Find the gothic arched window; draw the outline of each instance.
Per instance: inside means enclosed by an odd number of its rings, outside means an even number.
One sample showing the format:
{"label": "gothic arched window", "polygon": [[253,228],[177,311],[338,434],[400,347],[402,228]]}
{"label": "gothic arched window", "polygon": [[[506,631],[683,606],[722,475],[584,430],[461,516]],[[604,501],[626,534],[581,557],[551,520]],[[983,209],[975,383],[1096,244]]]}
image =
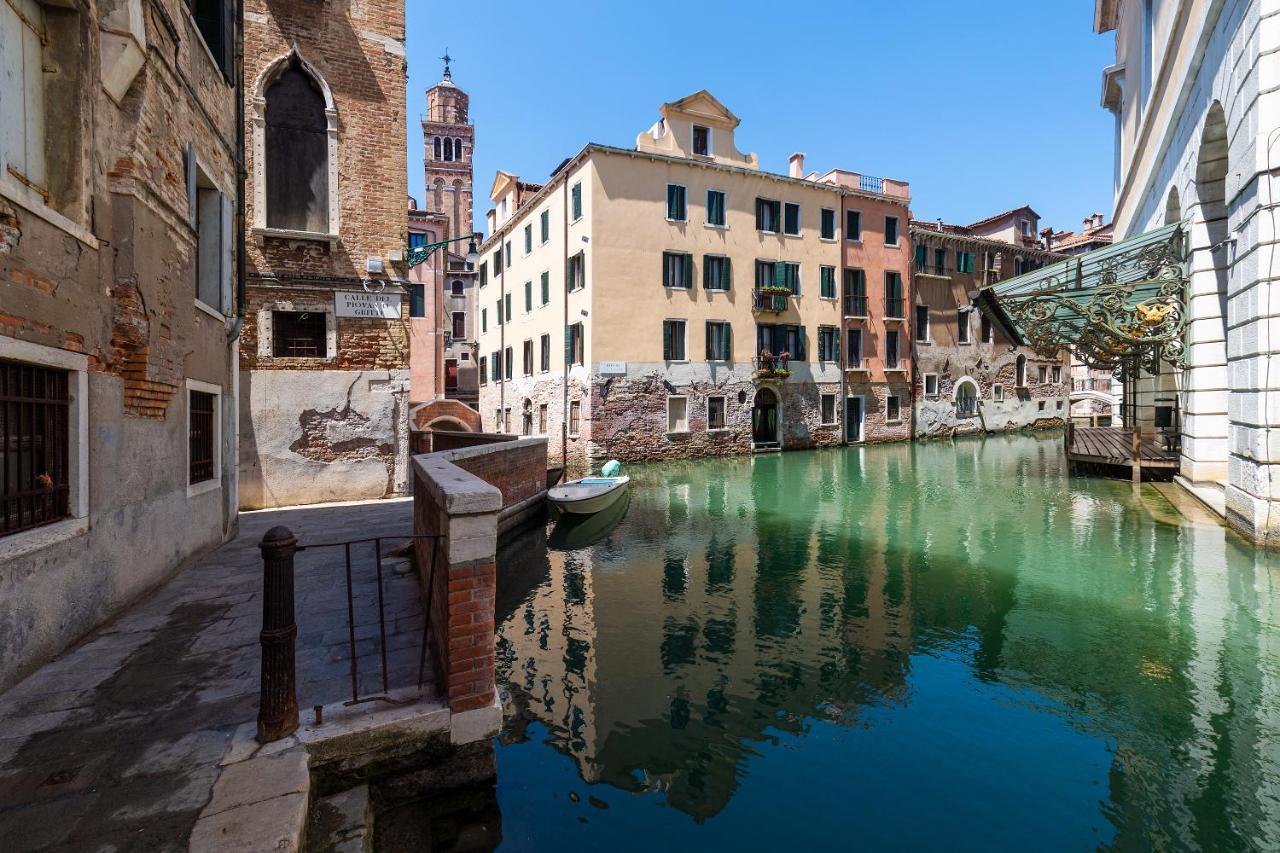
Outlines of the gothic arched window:
{"label": "gothic arched window", "polygon": [[266,90],[264,166],[266,189],[266,226],[272,228],[319,233],[329,232],[329,165],[328,126],[325,97],[295,59]]}
{"label": "gothic arched window", "polygon": [[444,161],[453,161],[453,142],[451,138],[444,138]]}
{"label": "gothic arched window", "polygon": [[462,141],[460,138],[456,138],[454,143],[455,147],[455,159],[459,160],[463,160],[463,154]]}
{"label": "gothic arched window", "polygon": [[432,159],[438,160],[442,159],[442,142],[440,137],[437,135],[434,139],[434,158]]}

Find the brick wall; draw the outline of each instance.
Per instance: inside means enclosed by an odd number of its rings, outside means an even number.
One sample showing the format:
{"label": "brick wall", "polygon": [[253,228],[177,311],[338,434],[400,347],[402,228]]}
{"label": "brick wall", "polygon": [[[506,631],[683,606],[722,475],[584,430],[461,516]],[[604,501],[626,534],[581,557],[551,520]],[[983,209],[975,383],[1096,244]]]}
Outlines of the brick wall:
{"label": "brick wall", "polygon": [[[414,458],[414,535],[441,535],[444,541],[436,552],[424,543],[415,548],[415,559],[423,596],[430,596],[431,645],[437,684],[454,713],[484,708],[496,702],[495,667],[496,546],[502,512],[545,488],[546,442],[540,439],[526,439],[485,446],[421,455]],[[434,568],[429,559],[434,552],[438,555]]]}

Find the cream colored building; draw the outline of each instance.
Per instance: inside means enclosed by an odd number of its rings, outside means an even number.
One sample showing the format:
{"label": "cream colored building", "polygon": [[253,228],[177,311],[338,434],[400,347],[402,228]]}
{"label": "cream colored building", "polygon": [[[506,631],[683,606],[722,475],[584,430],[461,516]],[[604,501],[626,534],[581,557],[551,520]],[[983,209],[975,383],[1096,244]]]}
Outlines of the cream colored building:
{"label": "cream colored building", "polygon": [[[634,150],[589,144],[562,165],[545,185],[531,185],[500,171],[491,191],[490,237],[482,248],[479,294],[481,368],[480,409],[485,430],[549,435],[551,457],[579,464],[616,457],[625,461],[749,452],[754,448],[818,446],[841,443],[841,335],[842,199],[853,194],[883,201],[884,195],[761,170],[756,155],[741,153],[734,138],[740,120],[704,90],[661,107],[661,120],[638,136]],[[792,295],[757,295],[760,284],[788,286]],[[762,349],[792,355],[788,362],[758,358]],[[906,198],[901,203],[901,233],[905,241]]]}

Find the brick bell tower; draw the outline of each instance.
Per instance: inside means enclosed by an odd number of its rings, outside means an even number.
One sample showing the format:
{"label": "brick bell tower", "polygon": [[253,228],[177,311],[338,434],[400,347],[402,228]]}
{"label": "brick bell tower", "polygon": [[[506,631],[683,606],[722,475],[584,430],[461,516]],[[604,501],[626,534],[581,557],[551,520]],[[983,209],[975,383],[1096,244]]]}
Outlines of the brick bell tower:
{"label": "brick bell tower", "polygon": [[427,91],[427,112],[422,122],[425,147],[425,209],[446,215],[449,225],[448,237],[456,237],[473,231],[473,167],[474,129],[469,120],[469,96],[453,83],[450,65],[452,59],[446,51],[442,59],[444,63],[443,79]]}

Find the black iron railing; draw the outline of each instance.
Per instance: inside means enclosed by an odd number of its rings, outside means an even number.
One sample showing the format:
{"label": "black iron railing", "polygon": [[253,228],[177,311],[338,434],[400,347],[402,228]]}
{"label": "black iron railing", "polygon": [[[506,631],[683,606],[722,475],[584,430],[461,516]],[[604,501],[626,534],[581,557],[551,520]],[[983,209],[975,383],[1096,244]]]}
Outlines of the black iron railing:
{"label": "black iron railing", "polygon": [[885,317],[889,319],[904,319],[904,299],[900,297],[886,297],[884,308]]}
{"label": "black iron railing", "polygon": [[846,295],[844,298],[844,315],[848,317],[867,317],[868,304],[866,295]]}
{"label": "black iron railing", "polygon": [[780,292],[764,290],[754,290],[753,295],[753,307],[757,310],[768,311],[780,313],[787,310],[790,294]]}

